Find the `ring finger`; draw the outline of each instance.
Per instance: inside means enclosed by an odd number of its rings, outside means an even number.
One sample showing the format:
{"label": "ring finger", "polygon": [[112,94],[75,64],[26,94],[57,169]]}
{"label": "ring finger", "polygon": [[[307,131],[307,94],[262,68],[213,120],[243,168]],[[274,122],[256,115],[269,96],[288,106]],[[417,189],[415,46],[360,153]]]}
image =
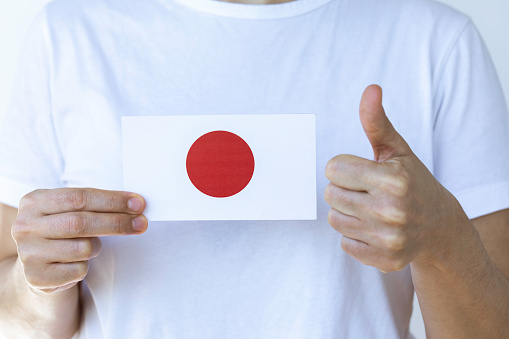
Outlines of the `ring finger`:
{"label": "ring finger", "polygon": [[86,261],[98,256],[101,250],[102,246],[100,239],[96,237],[92,237],[90,238],[77,238],[67,239],[49,240],[45,242],[43,250],[40,252],[43,260],[47,263],[68,263],[82,261]]}

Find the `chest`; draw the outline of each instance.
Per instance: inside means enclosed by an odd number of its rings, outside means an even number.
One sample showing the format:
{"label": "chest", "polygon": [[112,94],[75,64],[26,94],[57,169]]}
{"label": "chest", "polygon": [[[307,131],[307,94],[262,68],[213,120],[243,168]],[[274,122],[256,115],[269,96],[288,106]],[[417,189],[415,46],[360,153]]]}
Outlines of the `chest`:
{"label": "chest", "polygon": [[[89,186],[107,189],[122,189],[121,116],[146,115],[269,114],[314,113],[317,117],[317,189],[322,190],[327,182],[322,174],[328,160],[337,154],[348,153],[372,159],[372,151],[358,119],[358,105],[362,92],[367,85],[378,82],[384,89],[384,106],[391,121],[425,163],[432,167],[432,128],[433,118],[431,92],[422,71],[427,60],[408,62],[402,66],[390,61],[391,56],[373,55],[369,49],[369,43],[353,43],[354,39],[333,39],[331,28],[323,27],[321,33],[326,36],[318,40],[306,31],[294,32],[285,30],[262,39],[250,39],[249,32],[220,35],[190,29],[186,32],[173,32],[168,36],[155,36],[152,40],[141,34],[107,34],[94,46],[86,39],[74,47],[89,56],[85,59],[76,58],[71,52],[58,67],[67,70],[55,78],[54,93],[55,124],[65,161],[65,168],[62,179],[66,186]],[[415,88],[408,84],[418,76],[421,80]]]}

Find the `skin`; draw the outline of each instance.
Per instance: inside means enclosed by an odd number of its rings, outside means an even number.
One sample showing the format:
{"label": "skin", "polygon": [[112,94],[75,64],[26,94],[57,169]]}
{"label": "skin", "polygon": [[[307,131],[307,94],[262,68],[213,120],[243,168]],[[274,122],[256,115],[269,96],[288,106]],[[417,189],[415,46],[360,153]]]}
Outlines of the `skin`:
{"label": "skin", "polygon": [[[342,154],[330,160],[325,173],[331,181],[325,192],[325,197],[332,207],[328,217],[331,226],[343,235],[342,244],[343,250],[365,264],[373,266],[385,272],[397,271],[409,264],[429,338],[509,338],[508,322],[509,312],[509,247],[509,210],[500,211],[470,221],[454,197],[438,183],[394,129],[385,115],[381,102],[381,89],[377,86],[369,86],[361,99],[360,118],[368,138],[373,146],[375,161]],[[100,242],[97,236],[140,234],[146,230],[146,220],[141,214],[145,206],[144,199],[135,193],[66,188],[34,191],[21,200],[19,210],[0,204],[0,323],[1,333],[10,338],[69,338],[79,327],[79,296],[77,283],[86,276],[89,259],[100,254]],[[132,198],[139,199],[139,206],[130,211],[128,201]],[[132,230],[132,221],[139,216],[141,221],[138,231]]]}
{"label": "skin", "polygon": [[148,226],[147,219],[141,214],[145,207],[145,200],[137,194],[128,192],[108,191],[89,188],[61,188],[49,190],[36,190],[23,197],[20,202],[19,210],[0,204],[1,235],[0,268],[0,333],[9,338],[70,338],[79,327],[79,300],[78,283],[84,279],[88,271],[88,261],[98,256],[101,250],[100,236],[121,236],[142,234]]}
{"label": "skin", "polygon": [[[454,197],[438,183],[392,127],[383,110],[381,89],[370,85],[361,99],[360,118],[367,136],[373,146],[376,160],[372,161],[348,155],[338,155],[327,164],[326,175],[331,182],[326,189],[325,198],[330,205],[329,224],[342,235],[342,249],[365,264],[376,267],[385,272],[398,271],[409,264],[429,338],[509,338],[509,281],[509,209],[469,220]],[[85,278],[88,268],[88,260],[99,255],[101,246],[99,236],[120,236],[142,234],[148,225],[142,214],[145,204],[143,198],[135,193],[106,191],[94,189],[57,189],[34,191],[21,200],[19,210],[0,204],[0,335],[10,338],[70,338],[79,327],[79,305],[78,282]],[[275,4],[289,1],[241,0],[232,2],[250,4]],[[130,198],[139,199],[140,205],[132,211],[127,207]],[[132,221],[140,215],[139,230],[133,230]]]}
{"label": "skin", "polygon": [[380,87],[372,85],[365,90],[360,103],[360,118],[364,131],[372,146],[374,154],[374,161],[350,155],[338,155],[328,162],[325,173],[330,182],[325,191],[325,199],[332,207],[329,213],[329,224],[342,235],[341,245],[344,251],[364,264],[376,267],[383,272],[399,271],[410,265],[414,284],[421,308],[428,338],[509,338],[509,251],[509,210],[500,211],[471,221],[453,195],[439,183],[416,156],[405,141],[396,131],[386,116],[382,104],[382,92]]}

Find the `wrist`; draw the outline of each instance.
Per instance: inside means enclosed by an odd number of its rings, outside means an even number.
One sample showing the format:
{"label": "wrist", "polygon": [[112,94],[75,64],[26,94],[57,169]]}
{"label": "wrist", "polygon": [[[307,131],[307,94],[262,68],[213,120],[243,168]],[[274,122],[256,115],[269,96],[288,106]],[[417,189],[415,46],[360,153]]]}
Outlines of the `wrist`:
{"label": "wrist", "polygon": [[35,334],[32,336],[43,337],[47,335],[52,338],[70,338],[77,329],[79,325],[79,290],[77,285],[69,289],[52,293],[44,293],[30,286],[27,282],[24,275],[23,265],[17,257],[12,266],[10,277],[13,288],[13,295],[12,302],[19,307],[12,308],[17,310],[16,314],[10,314],[17,319],[23,330]]}
{"label": "wrist", "polygon": [[457,200],[451,195],[452,201],[444,205],[445,212],[442,213],[447,217],[442,219],[437,226],[432,238],[430,238],[424,255],[415,259],[411,264],[414,268],[432,268],[444,272],[455,268],[464,261],[469,261],[471,264],[473,258],[480,258],[479,254],[485,251],[478,233],[475,227],[466,214]]}

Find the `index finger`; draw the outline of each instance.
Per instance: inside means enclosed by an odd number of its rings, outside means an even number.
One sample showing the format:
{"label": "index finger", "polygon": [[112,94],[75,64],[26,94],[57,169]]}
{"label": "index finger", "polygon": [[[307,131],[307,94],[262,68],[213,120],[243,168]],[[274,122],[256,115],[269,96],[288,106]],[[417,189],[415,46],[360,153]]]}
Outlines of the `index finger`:
{"label": "index finger", "polygon": [[77,211],[84,211],[110,213],[123,213],[136,215],[142,213],[145,207],[145,201],[141,195],[132,192],[104,190],[92,188],[58,188],[56,189],[33,191],[32,203],[36,205],[39,212],[44,215],[56,214]]}
{"label": "index finger", "polygon": [[342,154],[331,159],[327,164],[325,170],[326,177],[335,185],[352,191],[369,192],[375,187],[377,186],[377,181],[381,171],[383,171],[383,163],[380,163],[352,155]]}

